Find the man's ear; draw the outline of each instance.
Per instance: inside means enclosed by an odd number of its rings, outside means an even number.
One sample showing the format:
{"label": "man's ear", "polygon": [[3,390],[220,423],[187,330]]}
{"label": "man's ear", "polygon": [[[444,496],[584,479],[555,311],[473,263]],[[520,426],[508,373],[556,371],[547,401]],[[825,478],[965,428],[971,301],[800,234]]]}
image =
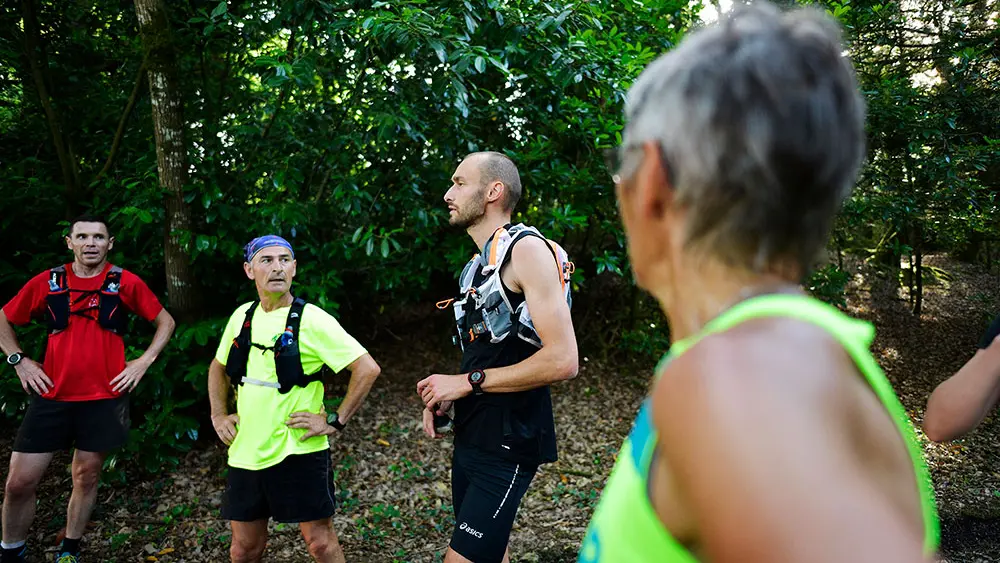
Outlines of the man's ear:
{"label": "man's ear", "polygon": [[297,260],[293,259],[291,273],[292,278],[296,275],[297,269]]}
{"label": "man's ear", "polygon": [[657,142],[653,141],[645,141],[643,145],[643,162],[636,174],[635,183],[642,212],[647,213],[650,218],[657,219],[662,218],[673,202],[675,193],[667,172],[668,163],[663,160],[661,151]]}
{"label": "man's ear", "polygon": [[244,270],[247,277],[252,280],[254,279],[254,275],[253,274],[251,265],[249,262],[245,262],[244,265]]}
{"label": "man's ear", "polygon": [[64,237],[68,249],[73,250],[72,241],[71,237],[68,235]]}
{"label": "man's ear", "polygon": [[498,201],[503,198],[505,193],[506,187],[503,183],[499,181],[494,181],[491,185],[488,191],[487,196],[487,202],[494,202]]}
{"label": "man's ear", "polygon": [[115,238],[114,237],[110,237],[109,240],[109,244],[108,249],[109,251],[113,248],[115,240]]}

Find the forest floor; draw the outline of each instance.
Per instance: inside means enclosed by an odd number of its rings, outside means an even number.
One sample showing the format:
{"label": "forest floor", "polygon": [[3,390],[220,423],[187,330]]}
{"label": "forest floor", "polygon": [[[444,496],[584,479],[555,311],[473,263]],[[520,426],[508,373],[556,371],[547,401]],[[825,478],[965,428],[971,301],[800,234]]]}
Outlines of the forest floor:
{"label": "forest floor", "polygon": [[[414,383],[429,373],[454,371],[456,351],[426,337],[380,348],[374,353],[384,372],[362,410],[332,446],[339,509],[334,521],[349,562],[440,561],[453,525],[449,479],[450,439],[432,441],[419,430],[420,405]],[[616,453],[644,395],[653,362],[637,362],[633,365],[604,365],[583,353],[579,377],[552,389],[561,460],[540,469],[521,506],[510,544],[514,562],[572,562]],[[848,310],[855,316],[874,321],[879,331],[874,350],[915,422],[920,422],[929,391],[969,359],[992,313],[1000,310],[998,280],[980,267],[931,256],[925,262],[944,271],[941,282],[925,287],[924,312],[919,321],[910,314],[907,302],[888,284],[857,275],[848,292]],[[207,441],[184,457],[178,470],[152,478],[131,478],[127,485],[102,486],[97,513],[85,540],[86,561],[228,562],[229,529],[218,513],[225,481],[224,448]],[[933,473],[943,525],[943,560],[952,563],[1000,561],[1000,417],[991,417],[969,438],[947,445],[923,443]],[[70,483],[68,454],[59,454],[40,488],[37,517],[30,538],[34,561],[51,561],[57,534],[63,526]],[[310,560],[296,526],[272,525],[265,561],[296,562]],[[0,428],[0,458],[7,460],[15,428]]]}

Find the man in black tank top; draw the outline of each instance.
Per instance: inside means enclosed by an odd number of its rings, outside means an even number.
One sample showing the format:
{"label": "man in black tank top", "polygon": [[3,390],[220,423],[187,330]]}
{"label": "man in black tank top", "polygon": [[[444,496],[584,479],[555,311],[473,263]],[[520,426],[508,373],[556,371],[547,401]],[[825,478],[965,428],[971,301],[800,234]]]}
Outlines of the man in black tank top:
{"label": "man in black tank top", "polygon": [[578,352],[562,274],[563,266],[554,247],[533,229],[510,225],[511,213],[520,196],[521,187],[516,165],[502,153],[488,152],[469,154],[457,168],[446,196],[451,224],[465,229],[480,249],[480,255],[468,264],[462,278],[467,290],[455,304],[459,340],[464,351],[459,375],[434,374],[418,382],[417,391],[425,405],[423,416],[425,433],[439,439],[434,423],[435,414],[442,416],[454,406],[455,446],[452,465],[452,489],[456,523],[444,563],[509,561],[507,545],[517,508],[539,464],[553,462],[557,457],[549,384],[575,377],[578,367]]}

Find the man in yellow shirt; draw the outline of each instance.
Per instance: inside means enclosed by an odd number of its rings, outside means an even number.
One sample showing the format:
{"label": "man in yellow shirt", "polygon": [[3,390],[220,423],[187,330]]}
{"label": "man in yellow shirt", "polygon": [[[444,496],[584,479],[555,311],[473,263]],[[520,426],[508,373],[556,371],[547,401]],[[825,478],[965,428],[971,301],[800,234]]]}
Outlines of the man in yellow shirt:
{"label": "man in yellow shirt", "polygon": [[[362,404],[381,369],[364,348],[322,309],[293,296],[289,291],[297,266],[291,244],[281,237],[270,235],[254,239],[245,247],[245,274],[255,283],[260,300],[240,306],[231,316],[209,369],[208,385],[213,425],[221,440],[228,445],[228,480],[223,502],[222,516],[231,521],[232,539],[230,554],[233,563],[260,562],[266,545],[268,518],[285,523],[298,523],[311,555],[318,562],[344,562],[344,556],[331,522],[334,511],[328,437],[341,429]],[[346,368],[352,373],[347,392],[338,412],[326,415],[323,405],[323,388],[320,371],[324,364],[336,372]],[[237,386],[236,413],[228,414],[227,402],[230,385]]]}

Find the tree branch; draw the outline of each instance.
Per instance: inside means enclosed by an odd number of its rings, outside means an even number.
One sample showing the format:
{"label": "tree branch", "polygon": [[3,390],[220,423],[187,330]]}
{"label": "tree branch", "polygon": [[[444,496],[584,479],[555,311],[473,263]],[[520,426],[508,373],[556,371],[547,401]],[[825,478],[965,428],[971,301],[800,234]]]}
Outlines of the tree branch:
{"label": "tree branch", "polygon": [[[262,140],[267,138],[276,119],[281,109],[290,89],[290,85],[287,81],[283,86],[278,99],[275,109],[262,134]],[[286,47],[286,59],[289,64],[294,60],[294,52],[297,29],[296,23],[292,21],[291,34]]]}
{"label": "tree branch", "polygon": [[119,150],[124,133],[126,123],[137,101],[146,72],[148,61],[148,54],[142,61],[136,77],[134,86],[120,119],[112,145],[107,159],[103,167],[91,183],[92,186],[96,185],[105,175],[110,169]]}
{"label": "tree branch", "polygon": [[32,0],[23,0],[22,5],[24,28],[25,51],[42,108],[46,116],[53,142],[60,164],[70,207],[75,206],[78,190],[78,176],[77,167],[65,138],[59,117],[52,102],[47,84],[51,81],[47,75],[48,64],[43,64],[46,60],[44,48],[41,43],[41,36],[34,4]]}
{"label": "tree branch", "polygon": [[[363,90],[365,75],[365,70],[370,63],[372,54],[369,48],[369,44],[366,42],[362,49],[357,50],[357,55],[359,59],[364,58],[364,63],[358,65],[358,72],[355,82],[354,89],[341,117],[337,125],[332,131],[337,131],[342,127],[349,117],[353,109],[357,107],[358,101]],[[318,162],[313,168],[306,185],[307,190],[311,184],[314,173],[322,167],[329,150],[329,144],[322,153]],[[330,175],[330,168],[325,173],[322,181],[315,197],[315,201],[319,202],[324,191],[325,187]]]}

